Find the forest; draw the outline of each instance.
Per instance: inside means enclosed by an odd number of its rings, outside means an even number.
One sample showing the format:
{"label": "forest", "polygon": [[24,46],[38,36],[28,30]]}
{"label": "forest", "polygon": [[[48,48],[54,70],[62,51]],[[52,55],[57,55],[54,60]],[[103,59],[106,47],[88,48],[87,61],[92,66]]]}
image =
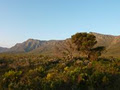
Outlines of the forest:
{"label": "forest", "polygon": [[[64,50],[62,53],[63,57],[57,57],[46,55],[37,54],[31,53],[1,53],[0,56],[0,90],[120,90],[120,84],[119,86],[120,80],[120,60],[119,58],[109,57],[110,58],[102,57],[102,53],[103,55],[106,47],[100,46],[95,46],[97,43],[96,38],[93,34],[89,33],[77,33],[74,35],[72,35],[69,41],[70,43],[67,42],[66,46],[70,48],[69,49],[65,47],[64,46]],[[73,51],[77,51],[77,55],[73,52]]]}

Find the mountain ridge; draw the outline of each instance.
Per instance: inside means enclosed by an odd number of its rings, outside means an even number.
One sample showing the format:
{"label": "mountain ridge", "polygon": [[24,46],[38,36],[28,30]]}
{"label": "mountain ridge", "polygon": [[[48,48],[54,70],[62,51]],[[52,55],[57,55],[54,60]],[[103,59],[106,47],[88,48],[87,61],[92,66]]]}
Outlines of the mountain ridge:
{"label": "mountain ridge", "polygon": [[8,50],[8,48],[2,47],[0,47],[0,53]]}
{"label": "mountain ridge", "polygon": [[[0,49],[0,52],[6,52],[21,53],[19,52],[24,53],[37,53],[51,55],[51,54],[54,55],[58,54],[60,55],[64,47],[67,47],[67,45],[65,45],[66,40],[67,40],[69,39],[63,40],[45,40],[31,39],[31,38],[27,40],[22,43],[18,43],[14,46],[8,49],[9,48],[4,49]],[[104,46],[106,47],[106,51],[103,55],[103,56],[107,56],[109,57],[111,56],[116,57],[120,57],[120,36],[108,35],[98,33],[90,32],[91,33],[95,35],[96,37],[96,39],[98,43],[97,42],[96,46]]]}

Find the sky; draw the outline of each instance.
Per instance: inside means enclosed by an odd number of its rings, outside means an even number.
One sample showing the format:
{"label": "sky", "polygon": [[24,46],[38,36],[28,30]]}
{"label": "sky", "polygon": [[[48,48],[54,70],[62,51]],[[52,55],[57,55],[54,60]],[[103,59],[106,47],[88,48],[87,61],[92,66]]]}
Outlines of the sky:
{"label": "sky", "polygon": [[104,34],[119,35],[120,35],[120,0],[0,0],[0,46],[3,47],[11,47],[15,45],[16,43],[20,43],[30,38],[42,40],[62,40],[68,38],[69,38],[74,34],[78,32],[95,32]]}

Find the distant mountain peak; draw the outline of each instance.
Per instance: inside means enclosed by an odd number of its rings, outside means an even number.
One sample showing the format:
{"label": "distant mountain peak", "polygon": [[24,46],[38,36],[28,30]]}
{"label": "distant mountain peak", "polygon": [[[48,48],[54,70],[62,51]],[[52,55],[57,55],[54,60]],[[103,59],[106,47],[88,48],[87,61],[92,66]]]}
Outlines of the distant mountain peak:
{"label": "distant mountain peak", "polygon": [[37,39],[29,38],[29,39],[25,41],[30,41],[37,40],[39,39]]}

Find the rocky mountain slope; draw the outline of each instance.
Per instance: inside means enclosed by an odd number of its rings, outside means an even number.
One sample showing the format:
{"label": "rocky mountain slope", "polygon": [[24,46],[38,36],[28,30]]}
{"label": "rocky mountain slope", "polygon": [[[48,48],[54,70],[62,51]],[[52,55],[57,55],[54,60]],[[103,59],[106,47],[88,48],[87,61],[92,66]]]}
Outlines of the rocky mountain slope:
{"label": "rocky mountain slope", "polygon": [[29,52],[41,46],[42,46],[42,45],[45,41],[36,40],[32,39],[28,39],[28,40],[22,43],[18,43],[14,46],[9,49],[8,52]]}

